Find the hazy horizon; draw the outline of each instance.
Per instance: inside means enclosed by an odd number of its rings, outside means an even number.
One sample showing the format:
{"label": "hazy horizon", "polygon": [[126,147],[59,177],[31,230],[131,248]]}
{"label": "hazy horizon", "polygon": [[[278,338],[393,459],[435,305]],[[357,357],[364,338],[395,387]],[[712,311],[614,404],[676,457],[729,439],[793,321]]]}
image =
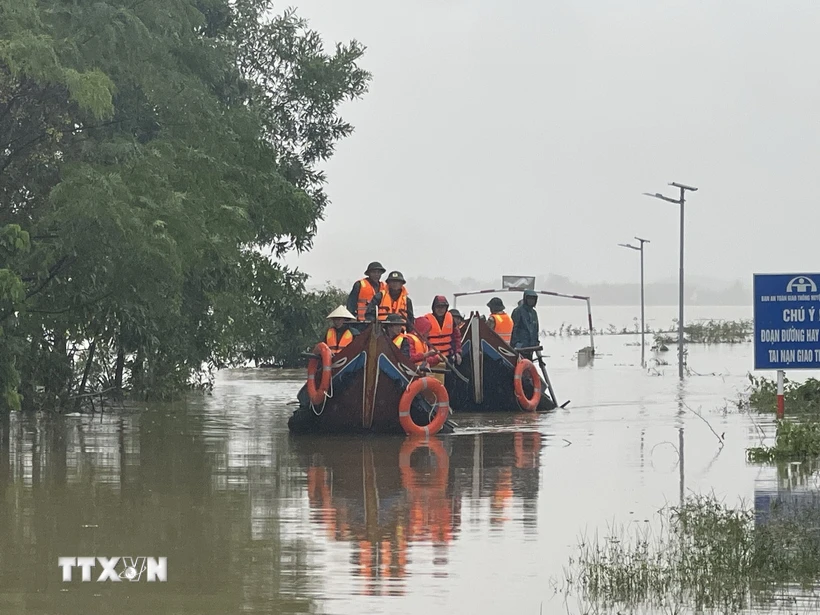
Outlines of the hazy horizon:
{"label": "hazy horizon", "polygon": [[820,124],[816,120],[820,83],[813,75],[820,73],[820,2],[771,3],[760,0],[721,2],[521,2],[512,7],[492,0],[398,3],[369,0],[300,0],[295,8],[330,44],[355,38],[369,47],[361,63],[373,73],[372,87],[364,99],[344,105],[343,114],[356,128],[326,165],[330,203],[311,252],[286,259],[318,280],[354,280],[372,259],[409,276],[487,277],[555,271],[575,279],[632,282],[638,274],[638,254],[616,246],[638,235],[648,239],[645,276],[651,281],[678,275],[678,206],[640,195],[644,192],[678,196],[666,183],[673,180],[698,187],[686,205],[686,275],[750,281],[753,272],[812,271],[820,209],[815,206],[820,155]]}

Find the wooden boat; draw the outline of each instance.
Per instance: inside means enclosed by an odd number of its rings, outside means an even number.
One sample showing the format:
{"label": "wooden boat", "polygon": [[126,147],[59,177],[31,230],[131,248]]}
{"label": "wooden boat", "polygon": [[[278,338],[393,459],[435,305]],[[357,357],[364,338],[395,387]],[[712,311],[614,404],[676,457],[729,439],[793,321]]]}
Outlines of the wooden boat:
{"label": "wooden boat", "polygon": [[[520,356],[510,345],[505,342],[476,314],[467,319],[463,328],[462,349],[462,362],[458,369],[470,382],[465,382],[453,377],[447,378],[447,387],[450,394],[450,403],[455,412],[519,412],[524,411],[516,398],[514,387],[514,372]],[[539,375],[538,384],[541,388],[541,399],[537,407],[538,412],[554,409],[557,405],[551,396],[547,383]],[[533,382],[526,377],[522,380],[523,391],[527,398],[533,398]]]}
{"label": "wooden boat", "polygon": [[[330,385],[320,404],[311,403],[306,386],[298,393],[299,407],[290,418],[288,424],[290,431],[298,433],[365,433],[370,432],[404,434],[399,415],[399,404],[405,389],[416,374],[416,368],[387,337],[380,326],[369,325],[347,346],[333,356],[330,365]],[[417,425],[429,424],[433,407],[419,395],[411,409],[411,416]],[[440,433],[450,433],[454,424],[447,422]]]}

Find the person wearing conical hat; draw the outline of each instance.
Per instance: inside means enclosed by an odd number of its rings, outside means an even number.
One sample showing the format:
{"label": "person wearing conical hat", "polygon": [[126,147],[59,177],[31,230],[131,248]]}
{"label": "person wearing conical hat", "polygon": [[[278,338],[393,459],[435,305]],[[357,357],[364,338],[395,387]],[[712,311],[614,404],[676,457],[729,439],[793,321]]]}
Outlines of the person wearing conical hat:
{"label": "person wearing conical hat", "polygon": [[501,339],[508,344],[511,342],[513,323],[512,319],[505,311],[505,307],[503,301],[498,297],[494,297],[486,304],[492,313],[486,322],[489,327],[494,330]]}
{"label": "person wearing conical hat", "polygon": [[400,271],[391,271],[387,278],[387,290],[376,293],[368,305],[366,311],[366,320],[371,321],[377,320],[384,321],[389,314],[397,314],[404,319],[408,330],[413,330],[414,320],[413,305],[405,287],[406,280]]}
{"label": "person wearing conical hat", "polygon": [[387,286],[385,282],[380,281],[381,277],[386,271],[380,262],[374,261],[369,264],[364,272],[366,277],[356,282],[353,286],[346,303],[346,307],[348,311],[355,315],[355,319],[360,322],[365,320],[366,308],[376,293],[386,290]]}
{"label": "person wearing conical hat", "polygon": [[355,335],[357,335],[358,331],[350,327],[350,323],[356,320],[354,316],[344,306],[340,305],[327,316],[327,319],[331,321],[331,327],[326,331],[325,341],[334,355],[352,342]]}

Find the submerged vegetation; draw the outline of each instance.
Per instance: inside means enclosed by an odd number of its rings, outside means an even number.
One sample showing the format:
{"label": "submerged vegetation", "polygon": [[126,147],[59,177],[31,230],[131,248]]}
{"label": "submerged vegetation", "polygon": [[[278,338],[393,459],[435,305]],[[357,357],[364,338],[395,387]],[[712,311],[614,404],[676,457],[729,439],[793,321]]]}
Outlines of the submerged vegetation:
{"label": "submerged vegetation", "polygon": [[269,0],[156,2],[16,0],[0,4],[0,411],[23,408],[66,408],[92,389],[110,388],[116,395],[168,397],[196,383],[208,383],[209,368],[256,359],[289,366],[316,339],[328,309],[339,302],[337,291],[308,292],[304,275],[281,264],[283,254],[309,249],[327,203],[321,164],[354,128],[337,114],[340,103],[365,93],[370,75],[358,66],[364,48],[354,40],[326,51],[322,38],[291,11],[276,16]]}
{"label": "submerged vegetation", "polygon": [[585,612],[629,612],[640,607],[654,607],[666,612],[679,612],[684,608],[699,612],[732,613],[756,606],[793,601],[787,597],[789,586],[796,583],[805,589],[813,589],[820,579],[820,506],[800,506],[795,503],[779,502],[766,511],[729,507],[712,496],[693,496],[678,506],[669,506],[660,511],[660,530],[653,532],[648,525],[617,529],[602,538],[583,539],[565,571],[565,579],[562,589],[565,597],[575,596],[583,603]]}
{"label": "submerged vegetation", "polygon": [[[727,321],[710,319],[704,322],[698,322],[687,324],[684,328],[685,341],[689,343],[706,344],[727,343],[731,344],[749,342],[753,333],[753,320],[744,319]],[[673,319],[670,327],[654,329],[648,326],[644,332],[654,336],[655,345],[659,347],[674,343],[677,333],[677,319]],[[558,330],[542,331],[542,335],[556,337],[567,337],[589,335],[589,328],[562,323]],[[631,335],[640,333],[640,324],[637,319],[633,319],[633,326],[619,328],[611,324],[604,328],[593,328],[593,335]]]}
{"label": "submerged vegetation", "polygon": [[[820,412],[820,380],[809,378],[801,383],[795,382],[784,377],[784,400],[788,413],[805,413]],[[760,412],[777,412],[777,385],[775,380],[766,378],[749,375],[750,384],[747,394],[737,403],[741,406],[747,406]]]}
{"label": "submerged vegetation", "polygon": [[[820,456],[820,381],[810,378],[801,383],[790,381],[784,378],[784,404],[790,419],[778,420],[774,445],[767,446],[761,442],[761,446],[747,449],[747,460],[756,463],[766,463],[782,461],[801,461],[814,460]],[[777,412],[777,388],[776,381],[762,377],[756,377],[750,374],[748,389],[737,402],[738,408],[765,412]]]}
{"label": "submerged vegetation", "polygon": [[820,457],[820,422],[813,420],[802,422],[797,422],[785,420],[778,421],[774,446],[764,446],[747,449],[747,460],[756,463],[764,463],[780,461],[800,461]]}

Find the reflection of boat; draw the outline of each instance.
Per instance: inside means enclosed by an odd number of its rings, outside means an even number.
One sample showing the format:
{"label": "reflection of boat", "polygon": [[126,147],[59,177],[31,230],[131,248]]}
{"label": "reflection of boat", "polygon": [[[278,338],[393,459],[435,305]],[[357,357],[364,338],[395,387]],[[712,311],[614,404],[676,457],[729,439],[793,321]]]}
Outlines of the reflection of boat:
{"label": "reflection of boat", "polygon": [[[294,446],[307,463],[307,487],[312,520],[324,528],[326,536],[331,540],[351,542],[353,546],[354,575],[362,577],[367,581],[366,593],[374,593],[378,580],[399,579],[406,577],[409,545],[415,542],[431,543],[439,550],[444,549],[454,538],[460,524],[459,500],[452,495],[449,456],[442,441],[434,437],[429,440],[384,438],[350,439],[326,438],[294,441]],[[392,590],[401,589],[393,583]]]}
{"label": "reflection of boat", "polygon": [[[289,419],[288,425],[292,432],[357,432],[404,433],[399,420],[399,405],[403,392],[416,373],[415,367],[382,332],[381,327],[369,326],[329,361],[330,381],[326,392],[322,395],[320,403],[311,403],[306,386],[297,394],[300,406]],[[431,406],[419,396],[411,407],[411,416],[417,425],[427,425],[431,420]],[[443,432],[452,431],[452,424],[445,424]],[[316,382],[322,375],[321,367],[317,374]]]}
{"label": "reflection of boat", "polygon": [[366,593],[404,591],[400,581],[409,575],[407,567],[414,545],[432,545],[434,564],[445,564],[449,544],[458,539],[462,522],[462,502],[465,497],[488,506],[489,514],[477,517],[493,526],[501,525],[513,517],[510,513],[514,500],[523,501],[525,527],[535,516],[542,434],[535,432],[506,432],[431,439],[316,437],[292,439],[292,446],[306,471],[310,518],[328,540],[351,543],[353,574],[366,580]]}
{"label": "reflection of boat", "polygon": [[[453,409],[460,412],[522,411],[515,394],[514,385],[514,372],[519,359],[518,353],[504,341],[483,321],[477,315],[473,315],[467,322],[463,330],[462,346],[463,350],[463,360],[459,370],[468,377],[469,382],[463,382],[455,378],[448,378],[447,384]],[[551,398],[546,383],[539,375],[538,382],[542,392],[537,410],[548,410],[553,409],[557,406]],[[526,375],[522,382],[524,395],[528,398],[532,398],[533,390],[533,382]]]}

